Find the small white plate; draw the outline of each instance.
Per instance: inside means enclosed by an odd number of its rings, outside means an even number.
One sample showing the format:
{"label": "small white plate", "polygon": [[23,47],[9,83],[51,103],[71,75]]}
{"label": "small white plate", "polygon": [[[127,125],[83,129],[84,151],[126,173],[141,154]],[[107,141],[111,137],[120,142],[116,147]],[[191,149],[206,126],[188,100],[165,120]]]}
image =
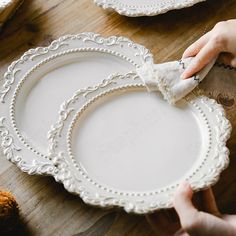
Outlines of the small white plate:
{"label": "small white plate", "polygon": [[67,190],[80,195],[86,203],[103,207],[117,206],[122,207],[128,212],[132,212],[140,214],[151,212],[157,209],[172,207],[173,194],[180,181],[187,180],[195,190],[206,188],[216,182],[220,173],[228,164],[228,150],[225,145],[230,134],[231,128],[229,121],[225,118],[224,110],[216,101],[203,96],[190,95],[175,106],[171,106],[157,93],[148,93],[138,76],[134,72],[126,75],[116,75],[96,86],[78,90],[71,99],[64,102],[61,106],[58,120],[52,127],[48,135],[49,145],[49,155],[59,172],[54,176],[56,180],[62,182]]}
{"label": "small white plate", "polygon": [[83,33],[76,35],[70,35],[64,36],[55,41],[53,41],[49,47],[41,47],[27,51],[19,60],[13,62],[9,67],[0,86],[0,100],[1,104],[0,117],[1,124],[0,127],[1,145],[8,159],[17,164],[22,170],[31,174],[35,173],[40,174],[52,174],[55,169],[47,159],[47,133],[52,123],[56,121],[58,109],[61,103],[65,100],[69,99],[74,92],[81,88],[96,84],[113,73],[125,73],[134,70],[144,62],[152,59],[152,56],[147,49],[140,45],[134,43],[126,38],[113,36],[108,38],[104,38],[98,34],[92,33]]}
{"label": "small white plate", "polygon": [[192,6],[197,3],[205,1],[206,0],[94,0],[95,4],[104,8],[105,9],[110,9],[115,11],[122,15],[131,16],[129,17],[146,16],[152,16],[165,13],[166,12],[171,10],[184,8]]}

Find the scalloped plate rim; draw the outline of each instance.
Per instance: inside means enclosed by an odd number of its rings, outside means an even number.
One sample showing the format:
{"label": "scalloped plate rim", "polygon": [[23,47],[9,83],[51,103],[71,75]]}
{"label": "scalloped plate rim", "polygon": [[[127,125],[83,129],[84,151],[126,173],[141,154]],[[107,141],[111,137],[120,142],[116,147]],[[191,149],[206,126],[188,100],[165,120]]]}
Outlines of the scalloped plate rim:
{"label": "scalloped plate rim", "polygon": [[[63,122],[66,122],[67,116],[65,119],[65,111],[71,112],[75,110],[73,106],[76,102],[76,99],[84,93],[87,89],[82,89],[70,99],[62,104],[59,114],[63,114],[63,117],[59,116],[58,122],[54,124],[48,134],[49,146],[49,155],[58,168],[59,175],[56,177],[56,181],[61,182],[68,191],[80,196],[85,203],[92,205],[103,207],[122,207],[125,211],[140,214],[150,213],[156,210],[170,208],[173,206],[170,198],[162,202],[159,202],[155,199],[156,206],[147,206],[137,203],[135,204],[131,201],[126,201],[121,197],[125,198],[125,194],[120,195],[116,194],[117,200],[114,196],[114,194],[107,194],[106,198],[104,196],[99,199],[100,193],[98,188],[94,187],[99,192],[89,192],[90,187],[85,186],[83,181],[76,187],[76,179],[73,175],[73,171],[63,165],[68,165],[69,161],[63,155],[67,156],[65,149],[57,151],[62,147],[58,140],[67,138],[65,136],[61,137],[60,136],[57,129],[59,124],[62,126],[58,129],[64,129],[64,125]],[[225,115],[223,107],[214,100],[204,96],[197,96],[193,93],[192,93],[186,97],[186,101],[190,100],[197,101],[197,103],[202,103],[206,110],[212,107],[213,111],[220,115],[220,117],[217,125],[219,129],[219,135],[216,139],[215,143],[220,142],[219,147],[215,147],[217,151],[217,156],[219,153],[219,164],[218,162],[214,174],[209,171],[209,175],[204,175],[203,180],[199,180],[195,182],[190,182],[194,190],[199,190],[204,189],[215,184],[218,180],[222,171],[229,165],[229,151],[225,144],[230,136],[232,127]],[[84,105],[85,108],[95,97],[101,95],[92,95]],[[109,88],[103,87],[104,82],[96,86],[100,89],[104,89],[103,92],[109,91]],[[173,187],[167,187],[167,191],[173,191]],[[89,88],[89,91],[93,91],[94,88]],[[139,208],[140,204],[144,207]],[[113,75],[115,76],[121,76],[123,75]],[[143,83],[139,83],[139,87]],[[213,120],[217,120],[216,116]],[[72,116],[76,118],[76,115]],[[222,127],[219,127],[221,123]],[[162,193],[162,190],[158,193]],[[86,184],[90,186],[89,183]],[[223,136],[223,138],[219,137]],[[108,199],[110,200],[103,200]]]}
{"label": "scalloped plate rim", "polygon": [[[28,50],[20,57],[12,62],[8,67],[1,81],[0,88],[0,103],[5,106],[4,111],[0,110],[0,139],[1,141],[0,146],[7,159],[18,166],[20,170],[31,175],[33,174],[46,175],[53,175],[57,171],[54,165],[47,159],[41,156],[36,155],[37,158],[28,160],[24,155],[19,155],[22,151],[24,149],[32,154],[35,154],[26,148],[19,139],[14,130],[11,123],[9,111],[12,95],[8,98],[9,93],[13,93],[12,86],[17,87],[22,78],[16,81],[17,73],[21,73],[20,69],[30,60],[36,60],[34,66],[39,65],[42,60],[44,61],[53,56],[49,53],[57,53],[67,40],[82,40],[94,44],[94,48],[98,47],[98,49],[102,47],[108,48],[115,46],[122,48],[126,44],[126,55],[128,59],[129,50],[127,53],[127,49],[129,46],[133,50],[131,54],[133,58],[137,57],[141,66],[141,60],[152,60],[152,55],[146,47],[134,42],[128,38],[121,36],[108,36],[104,37],[100,34],[93,32],[80,32],[82,33],[64,35],[53,41],[48,45],[49,46],[32,48]],[[26,71],[23,71],[21,77],[27,75],[28,73],[34,67],[32,67]],[[134,54],[138,52],[140,53],[138,55]],[[9,99],[6,103],[5,99]],[[10,139],[9,143],[6,141]],[[9,105],[9,108],[5,107]]]}
{"label": "scalloped plate rim", "polygon": [[124,15],[130,17],[152,16],[163,14],[169,11],[174,10],[190,7],[198,3],[206,1],[207,0],[184,0],[182,4],[180,3],[167,4],[162,7],[151,8],[150,6],[143,7],[139,9],[137,8],[131,8],[124,6],[120,6],[119,0],[117,0],[114,4],[114,1],[108,0],[93,0],[96,5],[101,7],[104,9],[109,9],[115,11],[121,15]]}

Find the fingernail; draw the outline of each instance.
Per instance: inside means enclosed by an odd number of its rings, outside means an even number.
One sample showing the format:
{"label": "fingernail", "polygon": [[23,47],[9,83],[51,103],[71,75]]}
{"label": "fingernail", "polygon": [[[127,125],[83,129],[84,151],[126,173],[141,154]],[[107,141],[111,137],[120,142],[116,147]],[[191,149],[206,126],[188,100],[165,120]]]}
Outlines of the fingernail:
{"label": "fingernail", "polygon": [[188,192],[188,183],[184,181],[184,182],[179,183],[179,185],[176,190],[175,195],[179,196],[180,194],[181,196],[187,192]]}
{"label": "fingernail", "polygon": [[183,186],[188,187],[189,185],[190,184],[186,181],[184,181],[180,184]]}
{"label": "fingernail", "polygon": [[184,182],[181,182],[178,189],[180,190],[178,191],[188,191],[189,189],[190,188],[191,188],[189,183],[186,181],[182,181]]}

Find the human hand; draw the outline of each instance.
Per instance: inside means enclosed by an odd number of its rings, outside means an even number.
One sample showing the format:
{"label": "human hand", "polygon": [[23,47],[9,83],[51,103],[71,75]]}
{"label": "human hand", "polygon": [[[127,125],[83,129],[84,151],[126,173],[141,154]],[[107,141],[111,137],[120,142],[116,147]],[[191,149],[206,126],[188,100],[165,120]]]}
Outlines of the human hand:
{"label": "human hand", "polygon": [[222,62],[233,67],[236,67],[236,19],[230,20],[217,23],[213,29],[204,35],[194,43],[187,48],[183,54],[182,58],[195,57],[182,75],[181,78],[185,79],[189,78],[198,72],[212,60],[217,57],[221,54],[221,58]]}
{"label": "human hand", "polygon": [[202,192],[202,207],[204,211],[200,211],[196,209],[192,202],[193,192],[189,184],[184,182],[178,189],[175,194],[174,201],[174,206],[177,213],[179,217],[180,221],[174,219],[173,214],[171,215],[163,211],[160,211],[151,215],[147,215],[146,217],[149,223],[152,227],[156,233],[156,235],[165,236],[223,236],[236,236],[236,215],[221,215],[217,207],[214,196],[211,189],[206,190]]}

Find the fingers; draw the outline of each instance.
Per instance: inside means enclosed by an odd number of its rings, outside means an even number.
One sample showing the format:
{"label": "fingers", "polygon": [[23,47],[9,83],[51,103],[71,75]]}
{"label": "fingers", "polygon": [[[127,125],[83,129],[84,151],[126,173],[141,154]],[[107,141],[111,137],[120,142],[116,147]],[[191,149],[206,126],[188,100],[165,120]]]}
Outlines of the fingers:
{"label": "fingers", "polygon": [[174,201],[173,203],[176,210],[180,218],[183,217],[184,217],[196,211],[195,207],[194,207],[192,202],[193,192],[190,186],[187,182],[183,182],[179,187],[176,192],[174,197]]}
{"label": "fingers", "polygon": [[182,58],[185,58],[192,57],[198,54],[200,51],[208,41],[210,37],[210,32],[208,32],[208,33],[204,35],[200,38],[194,43],[187,48],[183,54]]}
{"label": "fingers", "polygon": [[201,234],[202,230],[202,226],[204,225],[204,222],[202,222],[202,218],[201,213],[194,206],[192,202],[193,192],[189,184],[185,182],[185,183],[181,184],[177,191],[176,192],[174,200],[174,206],[179,216],[182,228],[183,228],[184,232],[186,232],[190,235],[204,235],[206,234]]}
{"label": "fingers", "polygon": [[175,194],[174,199],[174,206],[180,218],[181,224],[184,225],[185,225],[186,222],[189,222],[190,218],[191,218],[197,213],[197,209],[194,206],[192,202],[193,191],[192,190],[190,186],[187,182],[184,182],[184,183],[180,185]]}
{"label": "fingers", "polygon": [[213,192],[211,188],[208,189],[203,191],[202,193],[204,208],[205,211],[216,216],[220,217],[221,215],[218,209],[215,199]]}
{"label": "fingers", "polygon": [[193,60],[192,60],[190,64],[184,72],[181,77],[183,78],[181,79],[186,79],[191,77],[196,73],[198,72],[212,60],[220,53],[220,48],[218,47],[210,40],[201,50]]}
{"label": "fingers", "polygon": [[190,57],[195,57],[185,71],[181,77],[184,79],[191,77],[198,72],[212,60],[218,56],[220,52],[225,52],[234,56],[230,62],[226,64],[236,67],[236,48],[235,44],[236,38],[236,34],[232,33],[235,31],[236,24],[236,20],[231,20],[217,23],[213,29],[202,37],[189,47],[186,49],[183,55],[183,58]]}
{"label": "fingers", "polygon": [[[181,222],[182,228],[185,230],[182,232],[187,232],[189,235],[202,236],[202,235],[206,236],[215,235],[213,236],[232,235],[236,235],[236,229],[226,222],[219,218],[210,214],[198,211],[193,205],[191,200],[193,193],[189,183],[185,183],[180,186],[175,195],[174,204],[176,210],[179,215]],[[215,199],[212,192],[208,190],[205,197],[207,201],[211,201]],[[210,208],[217,208],[213,204]]]}

